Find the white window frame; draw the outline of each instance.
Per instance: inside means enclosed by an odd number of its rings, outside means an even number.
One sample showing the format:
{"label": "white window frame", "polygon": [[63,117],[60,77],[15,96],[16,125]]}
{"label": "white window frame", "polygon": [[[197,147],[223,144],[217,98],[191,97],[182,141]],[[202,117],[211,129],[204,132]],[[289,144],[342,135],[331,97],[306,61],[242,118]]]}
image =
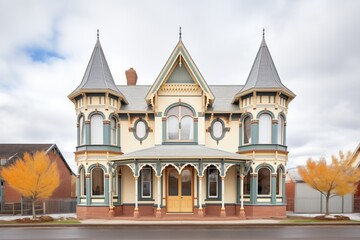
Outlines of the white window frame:
{"label": "white window frame", "polygon": [[270,115],[265,113],[263,114],[261,114],[259,118],[259,144],[271,144],[272,134],[272,119]]}
{"label": "white window frame", "polygon": [[103,117],[99,114],[95,114],[91,116],[90,121],[90,136],[91,141],[90,143],[95,145],[99,144],[103,144],[103,133],[104,135],[103,128]]}

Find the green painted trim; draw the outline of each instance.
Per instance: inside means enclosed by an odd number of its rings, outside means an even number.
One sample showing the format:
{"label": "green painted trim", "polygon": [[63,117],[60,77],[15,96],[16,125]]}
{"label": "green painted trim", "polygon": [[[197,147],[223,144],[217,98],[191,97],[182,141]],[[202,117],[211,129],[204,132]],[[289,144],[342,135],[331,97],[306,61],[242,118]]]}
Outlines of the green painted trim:
{"label": "green painted trim", "polygon": [[253,116],[252,113],[248,112],[244,114],[242,114],[240,119],[243,124],[244,119],[248,116],[250,117],[250,120],[253,120]]}
{"label": "green painted trim", "polygon": [[193,117],[196,117],[196,112],[194,108],[190,105],[186,103],[182,102],[175,102],[177,103],[173,103],[168,106],[164,112],[164,116],[167,116],[169,110],[173,108],[173,107],[182,106],[189,108],[192,112],[193,113]]}
{"label": "green painted trim", "polygon": [[[206,170],[206,196],[205,201],[221,201],[222,199],[222,191],[221,178],[219,170],[215,167],[213,166],[209,166]],[[214,198],[213,197],[209,197],[209,169],[211,168],[216,169],[218,173],[218,197]]]}
{"label": "green painted trim", "polygon": [[272,144],[278,144],[278,124],[276,123],[272,123],[272,129],[271,127],[272,133],[271,132],[272,139]]}
{"label": "green painted trim", "polygon": [[91,170],[97,167],[100,167],[104,172],[104,176],[105,178],[105,173],[109,173],[108,172],[105,166],[101,164],[93,164],[88,167],[88,172],[86,173],[91,174]]}
{"label": "green painted trim", "polygon": [[88,116],[88,120],[91,120],[91,117],[94,115],[98,114],[102,116],[104,120],[105,118],[106,120],[106,117],[103,112],[99,111],[92,111]]}
{"label": "green painted trim", "polygon": [[110,143],[110,124],[103,124],[103,142],[105,145],[109,145]]}
{"label": "green painted trim", "polygon": [[168,60],[163,68],[165,69],[163,70],[161,75],[161,71],[159,76],[156,80],[152,88],[151,94],[152,93],[157,92],[159,88],[162,83],[165,79],[166,74],[173,65],[177,58],[178,54],[180,50],[178,46],[178,44],[170,57],[170,59]]}
{"label": "green painted trim", "polygon": [[201,113],[203,112],[198,112],[198,117],[205,117],[205,114]]}
{"label": "green painted trim", "polygon": [[[153,181],[154,181],[153,174],[153,168],[149,166],[146,166],[142,168],[139,173],[138,188],[138,201],[154,201],[153,194],[153,190],[154,186]],[[150,193],[150,197],[146,198],[143,198],[141,193],[142,183],[142,179],[141,177],[143,168],[144,169],[150,169],[151,171],[150,189],[151,189]]]}
{"label": "green painted trim", "polygon": [[252,175],[251,173],[250,177],[251,175],[250,184],[250,203],[252,204],[256,204],[257,202],[257,175]]}
{"label": "green painted trim", "polygon": [[162,117],[162,112],[158,112],[156,116],[157,117]]}
{"label": "green painted trim", "polygon": [[117,132],[116,130],[117,138],[117,146],[119,149],[120,152],[121,150],[121,127],[116,124],[116,128]]}
{"label": "green painted trim", "polygon": [[163,145],[166,141],[166,120],[165,122],[162,118],[162,139]]}
{"label": "green painted trim", "polygon": [[76,150],[77,152],[82,151],[108,151],[121,152],[121,148],[119,146],[111,145],[84,145],[76,147]]}
{"label": "green painted trim", "polygon": [[262,150],[274,150],[274,151],[278,150],[283,151],[287,151],[287,147],[282,145],[276,144],[251,144],[249,145],[239,146],[239,151],[245,151]]}
{"label": "green painted trim", "polygon": [[285,136],[287,136],[286,132],[286,128],[287,128],[285,124],[284,129],[284,145],[286,148],[287,144],[287,137]]}
{"label": "green painted trim", "polygon": [[163,208],[164,207],[163,202],[163,187],[164,175],[162,175],[161,178],[161,184],[160,182],[161,188],[160,186],[161,190],[161,208]]}
{"label": "green painted trim", "polygon": [[274,204],[276,203],[276,176],[274,175],[275,176],[271,176],[271,203]]}
{"label": "green painted trim", "polygon": [[243,143],[243,132],[242,134],[243,130],[242,132],[243,126],[242,128],[243,124],[241,127],[239,125],[239,137],[238,135],[239,143],[239,149],[241,145],[242,147]]}
{"label": "green painted trim", "polygon": [[194,141],[197,145],[198,141],[198,121],[194,121]]}
{"label": "green painted trim", "polygon": [[[251,123],[251,143],[254,144],[258,144],[259,142],[259,124],[257,123]],[[247,144],[246,146],[248,146]]]}
{"label": "green painted trim", "polygon": [[[85,135],[85,143],[86,145],[90,144],[90,125],[89,121],[88,124],[85,120],[85,132],[86,130]],[[83,146],[85,145],[83,145],[78,147],[77,148],[77,149]]]}
{"label": "green painted trim", "polygon": [[107,177],[106,177],[104,173],[105,182],[104,189],[104,203],[108,205],[109,203],[109,177],[111,176]]}
{"label": "green painted trim", "polygon": [[170,74],[166,82],[167,83],[190,83],[194,84],[195,83],[185,66],[184,67],[180,67],[179,64],[177,64]]}
{"label": "green painted trim", "polygon": [[256,167],[255,169],[255,173],[259,173],[257,172],[262,168],[269,168],[271,174],[272,173],[276,173],[274,167],[267,163],[263,164],[261,164]]}
{"label": "green painted trim", "polygon": [[240,178],[238,172],[236,175],[236,203],[240,203],[240,196],[241,198],[240,194],[242,186],[241,186],[240,182]]}
{"label": "green painted trim", "polygon": [[[150,129],[146,120],[145,120],[140,117],[140,118],[137,119],[134,123],[133,136],[134,134],[135,139],[137,139],[142,145],[142,141],[143,141],[148,137]],[[137,124],[140,122],[143,122],[145,125],[145,136],[143,138],[139,138],[136,133]]]}
{"label": "green painted trim", "polygon": [[265,114],[269,114],[273,120],[274,118],[275,120],[275,116],[272,111],[267,110],[263,110],[258,113],[256,118],[259,119],[260,115]]}
{"label": "green painted trim", "polygon": [[89,205],[90,205],[91,201],[91,180],[90,176],[86,177],[85,176],[86,182],[86,204]]}
{"label": "green painted trim", "polygon": [[[224,138],[226,133],[226,129],[224,121],[218,117],[214,119],[211,123],[209,131],[210,131],[210,135],[214,141],[215,140],[217,143]],[[218,138],[216,138],[213,134],[213,126],[216,122],[220,122],[222,126],[222,135]]]}

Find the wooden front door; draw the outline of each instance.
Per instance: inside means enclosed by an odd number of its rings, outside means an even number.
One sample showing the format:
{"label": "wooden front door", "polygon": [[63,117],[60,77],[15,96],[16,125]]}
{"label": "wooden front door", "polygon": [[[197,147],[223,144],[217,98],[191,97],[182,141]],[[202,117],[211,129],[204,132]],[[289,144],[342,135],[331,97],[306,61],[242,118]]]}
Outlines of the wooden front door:
{"label": "wooden front door", "polygon": [[175,212],[180,213],[193,212],[193,172],[191,168],[186,168],[182,170],[181,174],[174,168],[169,168],[167,174],[167,212]]}

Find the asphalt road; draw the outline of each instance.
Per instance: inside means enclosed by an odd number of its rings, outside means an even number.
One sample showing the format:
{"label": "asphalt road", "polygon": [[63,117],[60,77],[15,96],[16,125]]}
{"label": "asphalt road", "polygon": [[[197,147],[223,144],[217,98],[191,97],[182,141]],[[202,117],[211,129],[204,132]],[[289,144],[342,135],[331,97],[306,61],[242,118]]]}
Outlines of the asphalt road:
{"label": "asphalt road", "polygon": [[208,239],[224,240],[227,239],[265,239],[269,240],[276,239],[315,239],[319,240],[324,239],[337,239],[341,240],[350,239],[360,239],[360,226],[282,226],[252,227],[243,225],[239,227],[180,227],[168,227],[170,226],[156,227],[147,226],[141,227],[127,227],[129,228],[115,226],[95,227],[26,227],[0,228],[0,239],[12,240],[15,239],[32,239],[36,240],[47,239],[80,239],[95,240],[118,239],[128,239],[132,240],[143,239]]}

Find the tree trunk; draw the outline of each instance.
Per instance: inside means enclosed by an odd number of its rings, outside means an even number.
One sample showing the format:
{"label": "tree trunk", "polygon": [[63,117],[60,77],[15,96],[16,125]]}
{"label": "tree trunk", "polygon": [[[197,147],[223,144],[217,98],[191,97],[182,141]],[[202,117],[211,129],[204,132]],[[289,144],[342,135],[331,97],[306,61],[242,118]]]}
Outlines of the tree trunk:
{"label": "tree trunk", "polygon": [[32,199],[32,218],[35,219],[36,218],[35,205],[35,199]]}
{"label": "tree trunk", "polygon": [[328,195],[326,195],[326,211],[325,215],[330,215],[329,210],[329,202],[330,196]]}

